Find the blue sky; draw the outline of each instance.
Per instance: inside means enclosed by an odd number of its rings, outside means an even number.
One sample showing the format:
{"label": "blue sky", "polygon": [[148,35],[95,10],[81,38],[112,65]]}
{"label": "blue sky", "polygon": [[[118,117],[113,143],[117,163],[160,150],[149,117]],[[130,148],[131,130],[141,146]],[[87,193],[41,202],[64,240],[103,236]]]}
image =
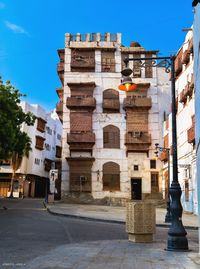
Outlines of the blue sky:
{"label": "blue sky", "polygon": [[161,56],[167,56],[176,52],[183,42],[186,33],[181,29],[191,27],[193,20],[192,5],[190,0],[170,0],[166,1],[154,0],[151,1],[147,0],[140,1],[132,0],[123,1],[115,0],[100,0],[102,1],[82,0],[71,1],[63,0],[0,0],[0,76],[2,76],[4,81],[8,80],[23,93],[27,94],[26,100],[31,103],[38,103],[43,106],[48,110],[53,110],[58,99],[55,89],[61,86],[56,70],[56,65],[59,61],[57,53],[57,48],[64,48],[64,34],[67,32],[71,33],[108,32],[115,33],[122,32],[122,43],[127,46],[133,41],[137,41],[145,48],[151,50],[159,50]]}

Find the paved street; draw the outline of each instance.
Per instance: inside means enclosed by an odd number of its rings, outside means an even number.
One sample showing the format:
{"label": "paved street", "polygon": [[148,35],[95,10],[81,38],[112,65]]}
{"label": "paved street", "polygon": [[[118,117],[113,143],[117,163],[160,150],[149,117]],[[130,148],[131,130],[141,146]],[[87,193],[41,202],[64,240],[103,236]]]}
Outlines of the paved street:
{"label": "paved street", "polygon": [[[128,242],[124,224],[105,223],[62,217],[49,214],[43,206],[43,201],[34,199],[14,200],[1,199],[0,202],[0,231],[1,235],[0,246],[0,268],[6,269],[15,268],[76,268],[125,268],[154,268],[179,268],[199,268],[190,266],[194,264],[187,255],[183,254],[170,253],[163,250],[166,245],[167,229],[163,228],[157,228],[155,239],[153,244],[135,244]],[[195,254],[198,250],[197,231],[191,230],[188,233],[189,244],[192,251],[189,255]],[[177,261],[178,267],[174,267],[174,259]],[[141,261],[144,267],[136,267]],[[155,260],[159,261],[155,267]],[[171,256],[175,257],[170,262]],[[7,207],[6,211],[3,207]]]}

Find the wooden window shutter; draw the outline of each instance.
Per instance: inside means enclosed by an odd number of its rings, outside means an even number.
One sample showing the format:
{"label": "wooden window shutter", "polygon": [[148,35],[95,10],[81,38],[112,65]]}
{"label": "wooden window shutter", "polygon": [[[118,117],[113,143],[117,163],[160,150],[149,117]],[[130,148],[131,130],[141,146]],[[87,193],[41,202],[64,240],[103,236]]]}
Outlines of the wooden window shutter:
{"label": "wooden window shutter", "polygon": [[87,132],[92,131],[92,113],[86,112],[71,112],[70,115],[70,132]]}

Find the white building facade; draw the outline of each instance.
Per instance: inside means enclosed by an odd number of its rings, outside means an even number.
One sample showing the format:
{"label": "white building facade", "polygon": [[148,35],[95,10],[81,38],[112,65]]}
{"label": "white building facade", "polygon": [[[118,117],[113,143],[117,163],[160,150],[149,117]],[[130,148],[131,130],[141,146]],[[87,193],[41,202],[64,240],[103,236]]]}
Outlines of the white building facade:
{"label": "white building facade", "polygon": [[[197,162],[196,161],[197,167],[197,180],[198,200],[198,211],[199,225],[200,223],[200,146],[200,95],[200,30],[199,32],[200,26],[200,1],[198,0],[194,0],[192,4],[194,8],[194,15],[193,30],[194,50],[194,77],[195,97],[195,116],[196,120],[195,129],[195,133]],[[199,229],[199,253],[200,251],[200,227]]]}
{"label": "white building facade", "polygon": [[85,35],[77,34],[73,36],[69,34],[65,34],[65,48],[58,50],[60,61],[57,72],[64,88],[56,89],[61,101],[57,105],[57,110],[63,123],[62,180],[62,193],[63,197],[73,193],[88,193],[95,199],[105,199],[123,204],[124,201],[136,195],[135,199],[142,199],[151,195],[153,190],[158,193],[162,190],[159,181],[160,161],[156,161],[154,154],[155,143],[162,143],[162,125],[164,114],[169,112],[170,96],[169,76],[163,68],[154,67],[148,68],[141,68],[130,62],[130,67],[134,68],[133,79],[138,85],[138,90],[127,93],[117,90],[121,80],[121,70],[125,67],[123,61],[124,57],[143,57],[156,56],[158,51],[147,51],[136,42],[132,42],[131,47],[124,47],[121,43],[121,34],[114,34],[107,33],[103,36],[98,33]]}
{"label": "white building facade", "polygon": [[[36,117],[35,124],[32,126],[28,126],[25,124],[22,125],[22,131],[26,132],[31,139],[32,143],[31,145],[32,149],[29,154],[29,158],[24,157],[22,163],[21,167],[16,171],[16,175],[14,187],[14,190],[16,197],[20,196],[29,197],[45,197],[48,187],[49,170],[53,167],[54,169],[56,165],[61,170],[61,163],[60,159],[61,155],[61,145],[62,125],[55,111],[48,114],[41,106],[34,104],[29,104],[26,102],[21,102],[21,106],[24,112],[29,112],[33,113]],[[12,173],[12,169],[8,161],[8,163],[3,162],[0,167],[0,195],[5,197],[10,186],[10,181]]]}
{"label": "white building facade", "polygon": [[[196,157],[195,134],[195,119],[194,96],[195,98],[194,89],[194,68],[193,45],[193,33],[191,29],[187,34],[183,44],[176,56],[175,64],[176,82],[176,101],[177,115],[176,113],[177,121],[177,147],[178,169],[178,177],[182,192],[181,200],[184,211],[186,211],[197,214],[198,205],[197,204],[197,188],[196,165]],[[167,120],[164,124],[164,139],[165,147],[170,148],[171,159],[170,162],[170,168],[171,182],[172,180],[172,132],[171,128],[172,124],[172,115],[170,114]],[[161,159],[164,163],[163,178],[163,187],[168,188],[166,183],[168,176],[168,157],[161,155]]]}

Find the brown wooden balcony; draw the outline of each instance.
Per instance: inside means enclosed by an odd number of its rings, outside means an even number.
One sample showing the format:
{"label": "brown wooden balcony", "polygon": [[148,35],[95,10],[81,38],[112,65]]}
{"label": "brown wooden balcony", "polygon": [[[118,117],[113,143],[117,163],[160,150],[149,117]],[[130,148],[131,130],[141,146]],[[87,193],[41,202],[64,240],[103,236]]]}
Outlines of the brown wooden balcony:
{"label": "brown wooden balcony", "polygon": [[92,151],[93,146],[95,143],[95,134],[91,132],[82,132],[78,133],[68,133],[67,136],[67,142],[70,146],[70,150],[75,151]]}
{"label": "brown wooden balcony", "polygon": [[189,86],[191,89],[192,91],[194,88],[194,74],[192,74],[191,83],[190,81]]}
{"label": "brown wooden balcony", "polygon": [[175,72],[176,76],[180,74],[182,70],[182,57],[178,56],[177,56],[175,60]]}
{"label": "brown wooden balcony", "polygon": [[57,51],[61,62],[64,62],[65,53],[65,49],[58,49]]}
{"label": "brown wooden balcony", "polygon": [[185,95],[190,97],[191,99],[193,92],[193,86],[192,88],[190,84],[192,83],[188,83],[185,88],[184,91]]}
{"label": "brown wooden balcony", "polygon": [[87,97],[81,96],[79,97],[68,97],[67,99],[66,106],[70,109],[89,109],[94,110],[96,106],[96,99],[93,97]]}
{"label": "brown wooden balcony", "polygon": [[35,147],[36,149],[43,150],[44,148],[44,142],[45,138],[38,136],[36,136],[36,140]]}
{"label": "brown wooden balcony", "polygon": [[58,102],[56,105],[56,113],[57,113],[59,118],[62,123],[63,121],[63,102]]}
{"label": "brown wooden balcony", "polygon": [[71,60],[71,71],[74,72],[94,72],[95,70],[95,59],[94,57],[90,57],[79,55],[75,56],[73,56]]}
{"label": "brown wooden balcony", "polygon": [[37,130],[43,133],[45,132],[46,121],[43,119],[38,117],[37,120]]}
{"label": "brown wooden balcony", "polygon": [[185,90],[183,89],[180,94],[179,99],[180,102],[185,104],[187,101],[187,95],[185,94]]}
{"label": "brown wooden balcony", "polygon": [[191,128],[187,130],[188,142],[188,143],[192,143],[195,144],[195,126],[192,126]]}
{"label": "brown wooden balcony", "polygon": [[168,152],[166,151],[164,151],[160,153],[159,158],[160,160],[165,162],[168,161]]}
{"label": "brown wooden balcony", "polygon": [[57,64],[57,72],[64,72],[64,62],[61,62]]}
{"label": "brown wooden balcony", "polygon": [[103,99],[103,111],[104,113],[115,112],[120,112],[120,103],[118,99],[105,99],[107,98]]}
{"label": "brown wooden balcony", "polygon": [[127,152],[148,152],[149,148],[151,144],[151,135],[147,133],[133,132],[134,133],[128,132],[125,136],[125,144],[127,148]]}
{"label": "brown wooden balcony", "polygon": [[51,169],[52,163],[53,161],[49,159],[45,158],[44,161],[44,170],[46,171],[50,171]]}
{"label": "brown wooden balcony", "polygon": [[60,99],[61,103],[63,101],[64,89],[62,88],[56,88],[56,90],[57,94]]}
{"label": "brown wooden balcony", "polygon": [[192,37],[189,41],[188,45],[188,49],[189,53],[192,53],[193,51],[193,39]]}
{"label": "brown wooden balcony", "polygon": [[60,113],[63,113],[63,102],[58,102],[56,105],[56,112],[59,116]]}
{"label": "brown wooden balcony", "polygon": [[189,63],[190,57],[190,53],[187,49],[186,52],[185,50],[182,56],[182,63],[187,65]]}
{"label": "brown wooden balcony", "polygon": [[136,108],[147,109],[147,110],[151,108],[152,104],[152,102],[151,97],[140,98],[136,97],[127,97],[124,99],[123,108],[126,109],[132,109]]}

